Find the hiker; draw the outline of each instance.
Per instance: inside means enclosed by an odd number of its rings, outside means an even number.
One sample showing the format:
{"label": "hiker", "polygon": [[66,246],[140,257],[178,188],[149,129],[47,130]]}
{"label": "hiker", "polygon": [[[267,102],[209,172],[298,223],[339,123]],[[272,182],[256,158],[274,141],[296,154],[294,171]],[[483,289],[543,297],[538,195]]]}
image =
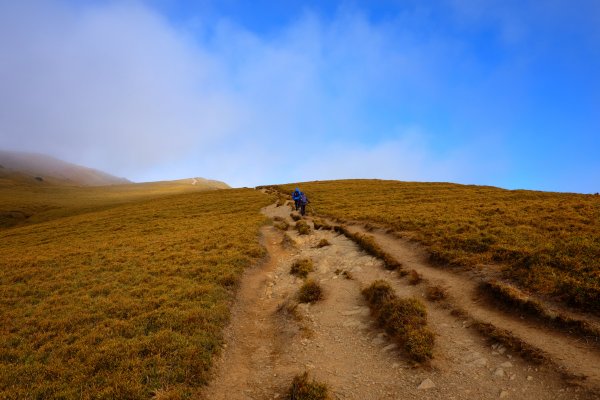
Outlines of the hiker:
{"label": "hiker", "polygon": [[299,209],[300,205],[301,192],[300,192],[299,188],[296,188],[294,192],[292,194],[292,198],[294,201],[295,205],[295,209],[296,211]]}
{"label": "hiker", "polygon": [[300,201],[299,199],[300,207],[300,212],[303,217],[305,214],[305,210],[306,206],[309,202],[308,198],[306,197],[305,193],[301,192],[300,193]]}

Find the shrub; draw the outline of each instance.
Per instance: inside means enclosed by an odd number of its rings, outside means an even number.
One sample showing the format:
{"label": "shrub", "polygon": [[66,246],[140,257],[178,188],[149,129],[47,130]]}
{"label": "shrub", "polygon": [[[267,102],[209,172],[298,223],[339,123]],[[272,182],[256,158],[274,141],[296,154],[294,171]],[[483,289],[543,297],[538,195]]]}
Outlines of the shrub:
{"label": "shrub", "polygon": [[303,374],[295,376],[293,380],[287,396],[287,400],[326,400],[330,399],[327,386],[325,384],[311,380],[309,381],[308,373],[304,372]]}
{"label": "shrub", "polygon": [[308,274],[314,270],[314,268],[312,260],[307,258],[303,258],[305,259],[300,259],[295,261],[292,265],[290,269],[290,274],[295,275],[302,278],[306,278]]}
{"label": "shrub", "polygon": [[294,212],[290,213],[290,217],[295,221],[298,221],[303,218],[302,217],[300,214]]}
{"label": "shrub", "polygon": [[300,235],[305,235],[309,234],[311,230],[310,227],[307,222],[302,220],[303,221],[298,221],[296,224],[296,229]]}
{"label": "shrub", "polygon": [[303,284],[299,290],[298,295],[298,301],[302,303],[314,303],[322,299],[323,295],[322,289],[319,284],[315,280],[309,279]]}

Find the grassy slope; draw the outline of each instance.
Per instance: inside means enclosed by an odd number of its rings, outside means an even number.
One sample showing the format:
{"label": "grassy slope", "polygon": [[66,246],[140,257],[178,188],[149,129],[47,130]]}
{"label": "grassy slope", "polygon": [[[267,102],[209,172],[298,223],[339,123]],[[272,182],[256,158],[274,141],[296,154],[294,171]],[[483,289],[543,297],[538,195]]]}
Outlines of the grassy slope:
{"label": "grassy slope", "polygon": [[192,185],[190,180],[119,185],[98,187],[84,187],[68,186],[43,182],[26,182],[14,175],[4,177],[0,176],[0,229],[30,223],[36,223],[87,212],[96,211],[109,208],[117,205],[181,193],[197,192],[221,188],[224,184],[217,182],[206,181],[200,182],[196,185]]}
{"label": "grassy slope", "polygon": [[[148,399],[153,393],[175,399],[192,396],[206,381],[212,357],[219,347],[222,329],[227,319],[233,288],[242,270],[264,253],[257,240],[258,227],[265,221],[258,210],[272,200],[254,190],[226,190],[165,196],[159,189],[160,198],[141,200],[135,194],[121,205],[123,194],[106,191],[73,192],[54,188],[35,193],[24,191],[27,207],[38,204],[43,210],[47,199],[60,205],[60,216],[44,222],[0,230],[0,398],[17,399],[40,398],[91,398]],[[20,193],[14,188],[0,193],[4,203],[16,200],[5,198]]]}
{"label": "grassy slope", "polygon": [[[600,196],[529,191],[512,191],[482,186],[470,186],[442,183],[420,183],[368,180],[346,180],[340,181],[314,182],[299,184],[301,189],[307,192],[316,213],[349,220],[374,221],[418,240],[428,246],[434,260],[450,265],[483,266],[495,263],[505,266],[505,276],[532,291],[552,296],[589,311],[600,312]],[[298,184],[280,186],[290,193]]]}

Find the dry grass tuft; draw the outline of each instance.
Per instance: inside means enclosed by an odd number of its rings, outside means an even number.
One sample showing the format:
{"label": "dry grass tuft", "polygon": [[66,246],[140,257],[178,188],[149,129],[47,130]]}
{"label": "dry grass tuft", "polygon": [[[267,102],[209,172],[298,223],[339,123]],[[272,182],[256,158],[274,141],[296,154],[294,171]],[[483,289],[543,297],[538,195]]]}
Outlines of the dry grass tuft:
{"label": "dry grass tuft", "polygon": [[275,221],[273,224],[273,226],[280,230],[285,231],[287,231],[289,228],[289,223],[284,220],[280,221]]}
{"label": "dry grass tuft", "polygon": [[408,283],[411,285],[416,285],[422,282],[423,279],[421,275],[417,271],[413,269],[414,270],[409,271],[408,276]]}
{"label": "dry grass tuft", "polygon": [[331,244],[327,239],[321,239],[317,245],[316,244],[316,248],[322,248],[328,246],[332,245]]}
{"label": "dry grass tuft", "polygon": [[302,235],[306,235],[310,234],[311,230],[311,229],[307,222],[303,220],[297,222],[295,227],[299,234]]}
{"label": "dry grass tuft", "polygon": [[367,301],[377,322],[388,334],[399,342],[409,357],[415,361],[423,362],[433,358],[434,335],[427,326],[427,314],[425,306],[415,298],[403,299],[397,297],[388,282],[377,280],[361,292]]}
{"label": "dry grass tuft", "polygon": [[333,227],[323,220],[318,218],[315,218],[313,221],[315,231],[316,230],[321,230],[319,229],[326,230],[331,230],[334,228]]}
{"label": "dry grass tuft", "polygon": [[323,298],[323,292],[321,286],[315,281],[309,278],[300,288],[298,294],[298,301],[302,303],[315,303]]}
{"label": "dry grass tuft", "polygon": [[295,212],[291,212],[293,213],[290,213],[290,217],[291,217],[293,221],[298,221],[302,219],[302,216],[299,214]]}
{"label": "dry grass tuft", "polygon": [[300,259],[295,261],[292,265],[290,269],[290,274],[303,278],[306,278],[310,272],[312,272],[314,269],[313,261],[309,258]]}
{"label": "dry grass tuft", "polygon": [[[434,261],[449,266],[474,267],[480,265],[500,264],[505,267],[504,278],[528,290],[595,314],[600,315],[600,235],[600,202],[598,196],[567,193],[557,193],[520,190],[507,190],[486,186],[370,180],[343,180],[302,183],[303,188],[309,194],[316,212],[333,219],[362,221],[380,225],[418,241],[428,247]],[[286,191],[294,185],[285,185],[278,188]]]}
{"label": "dry grass tuft", "polygon": [[294,239],[293,240],[287,232],[285,232],[282,239],[281,244],[284,248],[288,248],[288,249],[297,247],[296,246],[296,243]]}
{"label": "dry grass tuft", "polygon": [[509,331],[504,329],[498,328],[491,324],[479,322],[475,322],[472,326],[482,334],[502,344],[513,352],[530,361],[537,364],[541,364],[549,361],[548,356],[541,350],[528,344],[515,336]]}
{"label": "dry grass tuft", "polygon": [[287,395],[287,400],[329,400],[330,398],[327,385],[313,380],[309,380],[308,372],[304,372],[303,374],[295,376]]}
{"label": "dry grass tuft", "polygon": [[443,300],[447,298],[447,290],[444,288],[440,286],[427,286],[425,295],[427,299],[434,302]]}
{"label": "dry grass tuft", "polygon": [[278,304],[277,311],[281,314],[292,317],[295,321],[301,321],[302,317],[298,310],[298,303],[287,298],[283,303]]}

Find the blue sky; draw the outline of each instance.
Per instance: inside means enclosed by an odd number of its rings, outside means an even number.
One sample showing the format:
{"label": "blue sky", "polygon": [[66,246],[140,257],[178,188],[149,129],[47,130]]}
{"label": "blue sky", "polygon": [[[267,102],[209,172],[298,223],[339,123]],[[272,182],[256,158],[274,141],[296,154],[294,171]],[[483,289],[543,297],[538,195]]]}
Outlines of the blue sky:
{"label": "blue sky", "polygon": [[0,63],[0,148],[41,152],[139,181],[205,176],[240,186],[319,179],[366,178],[457,182],[554,191],[600,192],[600,3],[593,0],[565,1],[460,0],[343,2],[323,1],[93,1],[55,0],[0,3],[0,49],[6,56]]}

